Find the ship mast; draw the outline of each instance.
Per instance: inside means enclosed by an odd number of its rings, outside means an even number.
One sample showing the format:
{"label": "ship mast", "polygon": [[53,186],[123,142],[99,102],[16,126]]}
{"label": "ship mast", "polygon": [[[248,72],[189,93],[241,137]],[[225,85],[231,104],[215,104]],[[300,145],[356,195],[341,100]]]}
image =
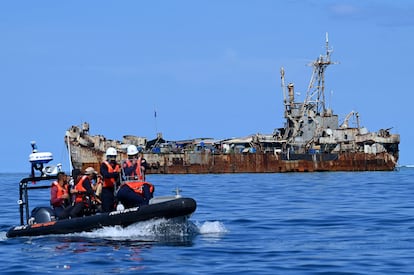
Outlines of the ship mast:
{"label": "ship mast", "polygon": [[314,140],[305,140],[302,138],[295,139],[302,136],[304,132],[302,128],[308,121],[312,121],[315,126],[315,131],[314,136],[318,134],[322,126],[318,117],[322,117],[331,116],[332,111],[328,109],[325,104],[325,72],[327,67],[336,62],[332,62],[330,57],[333,50],[329,48],[328,32],[326,35],[326,41],[325,45],[326,51],[326,55],[321,55],[309,65],[313,65],[313,70],[310,82],[308,86],[306,97],[303,103],[295,102],[294,91],[294,87],[293,83],[289,83],[287,87],[284,80],[285,74],[284,68],[281,68],[281,82],[284,99],[285,114],[285,118],[287,118],[286,130],[284,131],[283,138],[287,140],[288,143],[293,144],[297,143],[298,144],[308,143]]}
{"label": "ship mast", "polygon": [[331,54],[333,50],[329,48],[328,33],[326,33],[326,41],[325,45],[326,49],[326,53],[324,56],[322,55],[310,64],[313,68],[312,76],[308,87],[307,94],[303,107],[308,109],[315,108],[314,112],[321,115],[325,115],[327,111],[325,103],[325,71],[328,66],[332,64],[336,64],[336,62],[332,62],[330,58]]}

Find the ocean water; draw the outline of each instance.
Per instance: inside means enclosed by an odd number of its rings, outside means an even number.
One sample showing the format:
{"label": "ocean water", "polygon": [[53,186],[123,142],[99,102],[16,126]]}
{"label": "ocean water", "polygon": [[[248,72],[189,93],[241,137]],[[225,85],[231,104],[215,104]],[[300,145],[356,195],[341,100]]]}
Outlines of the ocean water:
{"label": "ocean water", "polygon": [[[182,175],[149,175],[147,179],[156,186],[155,195],[170,195],[176,187],[182,189],[182,195],[196,198],[198,206],[188,225],[188,232],[170,225],[164,220],[156,220],[134,225],[124,229],[114,227],[101,229],[93,232],[56,236],[28,237],[8,239],[5,233],[10,227],[19,223],[17,202],[18,196],[18,183],[25,174],[0,174],[1,189],[0,196],[0,207],[3,212],[0,217],[0,274],[8,274],[186,274],[414,274],[414,168],[402,168],[393,172],[355,172],[260,174]],[[34,197],[31,206],[47,204],[49,196],[47,191]]]}

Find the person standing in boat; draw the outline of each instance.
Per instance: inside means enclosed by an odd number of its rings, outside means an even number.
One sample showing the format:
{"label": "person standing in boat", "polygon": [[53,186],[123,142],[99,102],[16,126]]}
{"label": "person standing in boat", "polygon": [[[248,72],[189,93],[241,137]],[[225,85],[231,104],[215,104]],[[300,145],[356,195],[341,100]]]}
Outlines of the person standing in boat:
{"label": "person standing in boat", "polygon": [[153,197],[154,187],[153,185],[145,181],[145,168],[142,156],[140,156],[136,146],[134,145],[129,145],[127,148],[128,159],[123,161],[122,166],[123,177],[123,182],[117,193],[116,199],[126,208],[136,207],[141,205],[145,205],[149,203],[149,200]]}
{"label": "person standing in boat", "polygon": [[102,212],[109,212],[115,210],[115,191],[116,187],[120,185],[120,166],[116,160],[117,155],[117,151],[114,147],[109,147],[106,152],[107,160],[102,163],[100,167],[100,171],[103,178],[103,184],[101,196],[102,202]]}
{"label": "person standing in boat", "polygon": [[84,173],[76,184],[71,192],[74,194],[74,204],[72,208],[69,213],[70,217],[77,217],[82,216],[88,212],[87,210],[92,209],[94,203],[100,203],[99,199],[96,196],[92,186],[92,181],[97,177],[97,173],[93,167],[86,168]]}
{"label": "person standing in boat", "polygon": [[68,208],[70,205],[70,197],[68,187],[67,175],[63,172],[58,172],[57,176],[57,180],[52,183],[51,190],[51,197],[50,201],[51,205],[55,212],[55,214],[58,218],[62,219],[67,218],[68,214],[67,212]]}
{"label": "person standing in boat", "polygon": [[145,175],[146,163],[145,159],[142,158],[142,156],[139,156],[139,152],[136,146],[134,145],[130,145],[127,147],[127,151],[128,159],[123,161],[122,166],[123,178],[124,180],[133,179],[143,181],[145,180]]}
{"label": "person standing in boat", "polygon": [[142,177],[145,182],[146,178],[146,172],[150,167],[150,166],[147,162],[145,158],[144,159],[143,154],[144,153],[140,152],[138,158],[138,162],[140,166]]}

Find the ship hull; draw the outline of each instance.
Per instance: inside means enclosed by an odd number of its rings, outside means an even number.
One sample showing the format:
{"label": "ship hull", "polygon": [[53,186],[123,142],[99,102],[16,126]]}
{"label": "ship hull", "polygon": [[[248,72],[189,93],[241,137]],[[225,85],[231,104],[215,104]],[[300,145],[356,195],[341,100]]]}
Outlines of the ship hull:
{"label": "ship hull", "polygon": [[[391,171],[395,169],[397,163],[398,157],[386,152],[374,154],[368,154],[361,152],[352,152],[333,154],[293,154],[261,153],[263,152],[240,154],[241,153],[227,154],[216,154],[209,152],[195,152],[193,153],[180,153],[158,154],[148,153],[143,155],[151,167],[145,172],[148,174],[198,174],[221,173],[272,173],[295,172],[341,171]],[[98,170],[105,156],[104,153],[90,148],[71,145],[72,161],[74,168],[83,170],[87,167],[92,166]],[[121,154],[120,159],[126,159],[126,155]]]}

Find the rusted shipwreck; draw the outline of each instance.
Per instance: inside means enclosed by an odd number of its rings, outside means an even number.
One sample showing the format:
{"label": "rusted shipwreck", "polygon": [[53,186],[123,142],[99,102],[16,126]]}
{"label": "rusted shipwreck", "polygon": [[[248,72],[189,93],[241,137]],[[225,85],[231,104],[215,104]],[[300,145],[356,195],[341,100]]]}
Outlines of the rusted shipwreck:
{"label": "rusted shipwreck", "polygon": [[[358,113],[354,111],[350,112],[340,125],[338,117],[325,103],[325,72],[327,67],[333,63],[330,58],[332,52],[326,38],[326,54],[320,56],[312,63],[313,71],[304,102],[296,102],[293,83],[285,84],[285,71],[281,68],[281,80],[284,99],[284,116],[286,120],[284,127],[275,129],[272,134],[256,134],[245,137],[220,140],[205,138],[175,141],[165,140],[160,133],[153,141],[143,137],[127,135],[121,140],[110,140],[101,135],[90,135],[88,122],[78,126],[71,126],[66,132],[65,138],[73,168],[83,169],[90,165],[99,170],[100,163],[105,159],[105,150],[111,146],[117,148],[119,153],[119,160],[126,158],[126,147],[132,143],[139,148],[151,167],[146,173],[176,174],[229,173],[264,173],[287,172],[342,171],[393,171],[398,163],[400,138],[398,134],[391,134],[390,129],[381,129],[376,132],[370,132],[364,127],[360,126]],[[351,118],[355,125],[350,126]]]}

